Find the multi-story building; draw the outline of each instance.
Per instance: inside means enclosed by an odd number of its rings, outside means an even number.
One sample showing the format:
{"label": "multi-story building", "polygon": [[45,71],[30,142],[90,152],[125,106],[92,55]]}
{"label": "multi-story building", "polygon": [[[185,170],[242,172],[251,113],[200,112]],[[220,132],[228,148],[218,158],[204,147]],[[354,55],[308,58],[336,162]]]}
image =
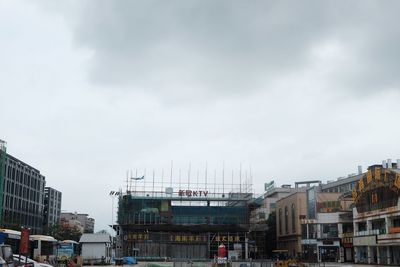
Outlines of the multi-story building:
{"label": "multi-story building", "polygon": [[368,168],[368,172],[362,175],[352,192],[355,205],[353,209],[354,229],[354,235],[353,242],[355,253],[355,263],[385,264],[400,265],[400,205],[399,201],[400,197],[400,162],[398,159],[397,164],[392,164],[391,159],[387,162],[385,161],[380,165],[373,165]]}
{"label": "multi-story building", "polygon": [[282,198],[276,202],[276,218],[277,240],[277,249],[286,249],[291,257],[301,257],[301,227],[300,220],[306,217],[306,188],[301,188],[294,193]]}
{"label": "multi-story building", "polygon": [[163,193],[151,191],[132,192],[128,191],[120,196],[118,210],[118,226],[114,226],[117,230],[117,255],[132,255],[133,251],[138,251],[137,259],[160,260],[167,258],[176,259],[207,260],[216,257],[219,245],[224,244],[226,248],[228,259],[246,259],[254,253],[251,248],[254,241],[250,240],[249,229],[249,203],[252,199],[252,193],[217,193],[211,192],[206,189],[181,189],[174,191],[172,187],[167,187]]}
{"label": "multi-story building", "polygon": [[314,262],[338,262],[353,261],[352,238],[353,233],[352,212],[350,207],[353,203],[352,198],[343,197],[342,193],[326,193],[320,192],[321,185],[317,187],[313,187],[307,190],[307,218],[302,219],[302,256],[304,260]]}
{"label": "multi-story building", "polygon": [[0,183],[3,185],[2,192],[2,210],[1,223],[4,228],[20,228],[22,225],[31,229],[31,233],[36,234],[41,233],[43,229],[44,192],[45,182],[45,177],[41,175],[40,171],[12,156],[6,153],[4,149],[2,150],[3,158],[4,172],[1,178],[5,179]]}
{"label": "multi-story building", "polygon": [[59,191],[50,187],[45,187],[44,211],[44,225],[48,227],[58,223],[60,221],[61,209],[62,197],[62,193]]}
{"label": "multi-story building", "polygon": [[62,214],[61,212],[60,220],[62,224],[67,225],[71,227],[75,226],[79,229],[80,229],[82,233],[94,233],[94,228],[95,220],[94,218],[90,218],[88,214],[79,214],[75,212],[73,213],[69,212],[67,213],[63,212]]}

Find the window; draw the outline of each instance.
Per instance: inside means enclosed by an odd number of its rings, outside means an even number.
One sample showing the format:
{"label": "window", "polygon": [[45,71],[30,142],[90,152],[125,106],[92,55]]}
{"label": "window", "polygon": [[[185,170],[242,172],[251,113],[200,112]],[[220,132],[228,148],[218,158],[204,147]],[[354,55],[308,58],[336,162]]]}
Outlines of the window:
{"label": "window", "polygon": [[293,203],[291,207],[291,213],[292,229],[292,233],[296,233],[296,221],[295,217],[296,219],[295,212],[295,204]]}
{"label": "window", "polygon": [[279,230],[279,234],[282,235],[282,209],[279,209],[278,223],[279,225],[278,224]]}
{"label": "window", "polygon": [[321,224],[322,228],[322,238],[337,238],[338,236],[338,225],[336,224]]}
{"label": "window", "polygon": [[285,210],[285,233],[287,234],[289,233],[288,220],[288,208],[286,205]]}

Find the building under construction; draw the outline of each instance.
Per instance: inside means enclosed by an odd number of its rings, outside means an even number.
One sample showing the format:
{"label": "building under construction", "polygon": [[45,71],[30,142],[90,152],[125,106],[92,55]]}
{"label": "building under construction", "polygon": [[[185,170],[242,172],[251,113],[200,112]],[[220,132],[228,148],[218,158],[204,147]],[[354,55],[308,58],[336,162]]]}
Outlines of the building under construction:
{"label": "building under construction", "polygon": [[217,253],[218,246],[222,243],[226,246],[229,259],[244,259],[248,257],[254,243],[249,238],[249,209],[253,194],[240,189],[235,192],[230,188],[208,188],[206,183],[201,190],[198,183],[191,188],[189,184],[185,185],[186,189],[173,188],[172,186],[166,187],[162,190],[154,190],[154,180],[151,190],[146,190],[145,185],[139,191],[137,184],[143,181],[135,181],[134,191],[130,187],[123,193],[119,191],[118,214],[117,225],[114,226],[117,231],[117,255],[125,256],[134,255],[143,260],[183,259],[200,260],[212,259]]}

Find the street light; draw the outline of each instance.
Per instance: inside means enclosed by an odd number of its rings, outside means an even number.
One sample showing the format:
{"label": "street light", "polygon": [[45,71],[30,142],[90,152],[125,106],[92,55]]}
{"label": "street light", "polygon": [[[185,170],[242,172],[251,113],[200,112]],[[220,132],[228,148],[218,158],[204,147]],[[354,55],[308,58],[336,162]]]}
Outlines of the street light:
{"label": "street light", "polygon": [[113,256],[113,249],[114,251],[114,256],[117,256],[115,255],[116,250],[114,250],[115,241],[114,243],[114,241],[116,237],[116,231],[114,229],[114,201],[115,197],[119,196],[122,193],[118,191],[110,191],[110,193],[109,194],[112,199],[112,203],[111,220],[112,236],[111,243],[111,256]]}

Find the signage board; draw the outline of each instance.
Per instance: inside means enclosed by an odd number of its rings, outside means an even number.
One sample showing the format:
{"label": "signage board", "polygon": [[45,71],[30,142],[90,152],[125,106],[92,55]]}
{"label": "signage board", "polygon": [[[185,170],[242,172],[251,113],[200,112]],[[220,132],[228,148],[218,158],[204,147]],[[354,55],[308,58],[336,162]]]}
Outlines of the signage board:
{"label": "signage board", "polygon": [[21,236],[19,250],[19,254],[21,255],[25,255],[29,253],[29,229],[27,228],[22,228],[21,231]]}
{"label": "signage board", "polygon": [[275,187],[274,180],[271,180],[273,181],[264,184],[265,188],[265,191],[268,191],[274,188]]}

